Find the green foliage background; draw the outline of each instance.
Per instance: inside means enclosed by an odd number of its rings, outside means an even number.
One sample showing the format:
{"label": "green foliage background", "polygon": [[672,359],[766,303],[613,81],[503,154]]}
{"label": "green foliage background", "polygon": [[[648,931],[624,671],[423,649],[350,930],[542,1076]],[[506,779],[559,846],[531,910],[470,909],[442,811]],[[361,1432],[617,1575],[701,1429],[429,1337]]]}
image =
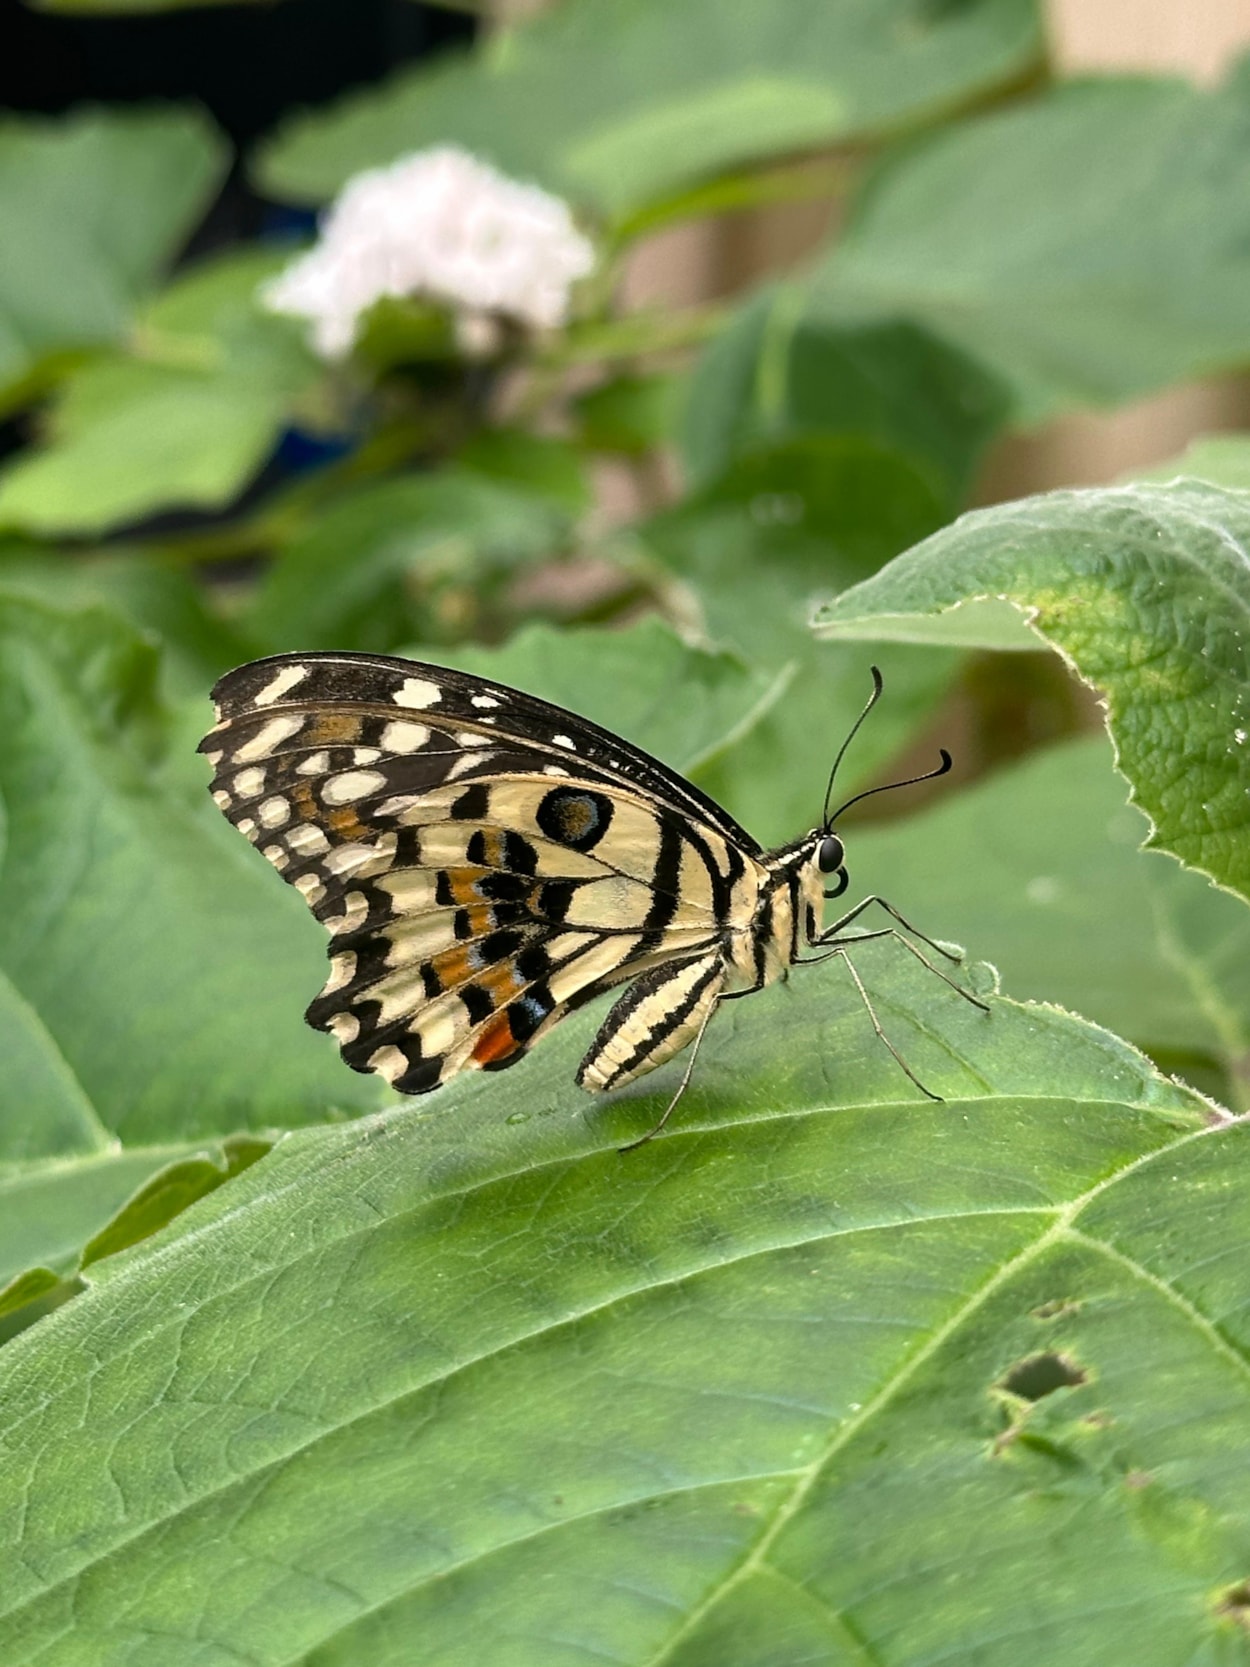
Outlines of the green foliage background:
{"label": "green foliage background", "polygon": [[[276,198],[323,203],[357,170],[452,141],[567,197],[600,255],[566,328],[466,364],[446,316],[419,302],[376,307],[352,362],[330,371],[256,293],[289,251],[258,244],[173,269],[227,168],[226,145],[199,113],[170,106],[0,127],[0,407],[38,412],[29,443],[0,468],[0,1651],[5,1667],[459,1667],[636,1667],[1233,1666],[1250,1654],[1250,436],[1210,439],[1154,478],[968,510],[994,442],[1056,413],[1116,403],[1250,358],[1250,119],[1244,70],[1211,92],[1142,77],[1057,82],[1032,1],[568,0],[532,23],[291,123],[248,160]],[[672,1094],[672,1068],[599,1105],[570,1083],[600,1013],[578,1014],[516,1070],[399,1105],[299,1021],[323,968],[320,928],[210,805],[195,748],[215,676],[257,653],[328,647],[410,652],[488,673],[609,724],[695,778],[768,843],[812,825],[829,761],[880,663],[887,692],[848,760],[847,793],[925,765],[957,731],[962,783],[847,819],[853,897],[880,890],[928,931],[965,944],[988,1019],[884,944],[859,964],[889,1036],[943,1102],[923,1101],[880,1047],[838,966],[811,969],[718,1017],[689,1093],[665,1138],[620,1157]],[[655,227],[798,197],[828,198],[840,228],[808,263],[716,306],[622,313],[621,263]],[[299,476],[271,466],[289,433],[325,443],[329,461]],[[608,467],[646,508],[610,526],[595,501]]]}

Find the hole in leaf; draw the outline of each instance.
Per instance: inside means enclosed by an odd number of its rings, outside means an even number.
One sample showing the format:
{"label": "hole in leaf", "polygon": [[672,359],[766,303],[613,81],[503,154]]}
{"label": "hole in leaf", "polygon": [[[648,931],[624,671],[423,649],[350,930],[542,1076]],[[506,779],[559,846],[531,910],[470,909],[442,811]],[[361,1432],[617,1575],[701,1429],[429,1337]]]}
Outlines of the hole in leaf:
{"label": "hole in leaf", "polygon": [[1035,1402],[1062,1388],[1080,1386],[1088,1381],[1088,1374],[1067,1356],[1048,1351],[1023,1358],[1011,1367],[1000,1381],[997,1387],[1022,1399]]}

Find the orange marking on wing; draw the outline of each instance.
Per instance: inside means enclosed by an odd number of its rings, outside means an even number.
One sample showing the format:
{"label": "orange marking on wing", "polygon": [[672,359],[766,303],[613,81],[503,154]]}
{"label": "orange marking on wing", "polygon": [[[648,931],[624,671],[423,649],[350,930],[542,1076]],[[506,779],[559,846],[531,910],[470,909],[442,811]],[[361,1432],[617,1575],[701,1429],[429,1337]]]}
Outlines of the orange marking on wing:
{"label": "orange marking on wing", "polygon": [[466,946],[461,945],[439,953],[432,958],[431,964],[444,990],[457,987],[471,979],[478,969],[475,953]]}
{"label": "orange marking on wing", "polygon": [[516,1052],[519,1046],[512,1034],[508,1014],[504,1010],[486,1021],[472,1052],[473,1063],[479,1067],[498,1062]]}
{"label": "orange marking on wing", "polygon": [[509,957],[484,970],[476,981],[491,997],[498,1007],[525,987],[525,981],[513,960]]}
{"label": "orange marking on wing", "polygon": [[333,712],[320,712],[314,716],[306,733],[309,745],[317,746],[351,743],[358,741],[361,733],[361,720],[356,715]]}
{"label": "orange marking on wing", "polygon": [[315,799],[310,781],[299,779],[292,787],[290,795],[297,817],[304,821],[320,821],[320,811]]}
{"label": "orange marking on wing", "polygon": [[478,881],[485,876],[487,870],[476,867],[449,869],[445,871],[448,888],[455,903],[464,906],[476,905],[482,901],[477,888]]}
{"label": "orange marking on wing", "polygon": [[354,810],[350,806],[327,811],[325,820],[338,833],[348,840],[357,840],[369,837],[369,829],[362,823]]}
{"label": "orange marking on wing", "polygon": [[479,937],[495,929],[495,916],[493,907],[487,903],[465,908],[470,937]]}
{"label": "orange marking on wing", "polygon": [[504,846],[504,832],[496,828],[481,829],[483,835],[485,856],[488,867],[497,869],[505,867]]}

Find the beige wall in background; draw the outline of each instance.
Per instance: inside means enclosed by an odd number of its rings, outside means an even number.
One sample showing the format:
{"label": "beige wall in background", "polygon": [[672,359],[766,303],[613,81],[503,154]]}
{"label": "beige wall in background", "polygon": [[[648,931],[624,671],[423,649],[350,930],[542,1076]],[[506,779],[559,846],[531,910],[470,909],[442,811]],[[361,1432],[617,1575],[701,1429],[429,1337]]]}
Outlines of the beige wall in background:
{"label": "beige wall in background", "polygon": [[[1089,414],[1062,420],[1038,435],[1014,438],[999,448],[981,495],[996,500],[1054,486],[1105,482],[1131,469],[1172,457],[1193,435],[1207,430],[1250,425],[1250,392],[1244,379],[1232,379],[1177,389],[1110,414]],[[1065,73],[1111,70],[1176,73],[1207,84],[1218,80],[1232,60],[1250,48],[1250,0],[1046,0],[1055,57]],[[714,225],[687,225],[658,236],[636,253],[626,282],[626,297],[636,305],[691,302],[738,287],[769,270],[786,266],[817,243],[828,229],[828,210],[808,205],[759,212]]]}
{"label": "beige wall in background", "polygon": [[1064,70],[1107,69],[1177,72],[1207,83],[1218,79],[1229,61],[1250,46],[1250,0],[1048,0],[1047,8],[1058,61]]}

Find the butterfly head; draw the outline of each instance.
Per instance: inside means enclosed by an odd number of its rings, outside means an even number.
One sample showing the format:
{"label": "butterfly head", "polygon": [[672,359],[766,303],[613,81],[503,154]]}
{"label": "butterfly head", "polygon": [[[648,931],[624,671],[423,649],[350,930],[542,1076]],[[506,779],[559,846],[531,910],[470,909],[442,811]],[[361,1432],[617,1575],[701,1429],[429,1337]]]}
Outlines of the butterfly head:
{"label": "butterfly head", "polygon": [[838,897],[847,889],[849,879],[845,865],[845,850],[842,840],[834,830],[834,824],[850,806],[874,794],[944,775],[952,766],[952,759],[945,749],[939,749],[941,762],[937,769],[904,781],[885,784],[865,791],[852,797],[835,810],[830,811],[830,801],[837,772],[850,744],[884,689],[882,675],[875,665],[870,668],[873,687],[866,703],[839,750],[830,773],[823,806],[821,825],[810,832],[796,847],[804,863],[810,865],[812,873],[821,877],[835,876],[835,887],[824,894],[828,898]]}
{"label": "butterfly head", "polygon": [[845,865],[845,853],[843,843],[839,836],[826,829],[817,829],[812,834],[813,847],[812,856],[817,871],[823,880],[833,875],[836,882],[834,889],[825,895],[838,897],[847,889],[849,878]]}

